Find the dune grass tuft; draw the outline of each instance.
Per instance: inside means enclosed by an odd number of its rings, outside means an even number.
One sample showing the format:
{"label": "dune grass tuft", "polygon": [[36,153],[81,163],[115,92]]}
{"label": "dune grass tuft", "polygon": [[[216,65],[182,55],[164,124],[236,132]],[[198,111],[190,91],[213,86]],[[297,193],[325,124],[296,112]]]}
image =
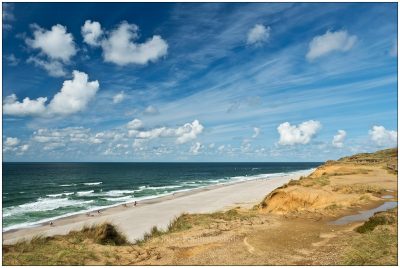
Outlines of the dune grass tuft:
{"label": "dune grass tuft", "polygon": [[123,245],[129,245],[124,235],[119,232],[114,226],[108,223],[105,223],[97,226],[85,227],[79,231],[73,231],[65,235],[59,235],[52,237],[45,237],[37,236],[28,241],[21,241],[14,245],[3,245],[3,264],[8,265],[84,265],[89,261],[96,261],[98,257],[92,248],[93,244],[118,246]]}
{"label": "dune grass tuft", "polygon": [[188,214],[184,213],[179,216],[174,218],[169,224],[166,230],[160,230],[157,226],[153,226],[150,231],[145,233],[142,239],[137,239],[134,243],[138,245],[142,245],[145,243],[149,240],[169,233],[177,232],[189,229],[192,227],[188,222],[187,220]]}
{"label": "dune grass tuft", "polygon": [[341,265],[397,265],[397,250],[398,246],[397,235],[397,209],[392,209],[385,212],[378,212],[362,225],[356,229],[359,234],[351,240],[347,247],[343,251],[344,253]]}
{"label": "dune grass tuft", "polygon": [[346,250],[343,261],[343,265],[397,265],[397,234],[386,227],[387,228],[380,228],[364,234],[354,239],[351,243],[350,248]]}
{"label": "dune grass tuft", "polygon": [[382,212],[378,212],[362,225],[356,228],[355,230],[359,233],[365,233],[373,231],[377,226],[382,225],[389,225],[395,223],[396,219],[396,216],[390,213]]}

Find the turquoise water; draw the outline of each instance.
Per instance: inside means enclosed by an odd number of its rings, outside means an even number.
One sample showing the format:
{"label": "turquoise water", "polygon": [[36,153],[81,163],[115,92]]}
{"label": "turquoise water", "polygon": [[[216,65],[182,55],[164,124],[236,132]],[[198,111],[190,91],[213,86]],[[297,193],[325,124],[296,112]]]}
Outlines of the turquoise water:
{"label": "turquoise water", "polygon": [[185,191],[209,185],[262,178],[266,178],[276,175],[284,176],[292,172],[314,168],[321,163],[3,163],[3,231],[32,225],[60,217],[134,201],[138,201],[170,194],[174,192]]}

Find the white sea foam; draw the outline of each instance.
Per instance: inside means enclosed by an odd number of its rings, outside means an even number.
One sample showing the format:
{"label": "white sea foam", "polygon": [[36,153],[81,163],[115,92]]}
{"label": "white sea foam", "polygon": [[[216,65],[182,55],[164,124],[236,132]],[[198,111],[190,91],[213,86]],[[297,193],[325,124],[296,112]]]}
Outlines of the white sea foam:
{"label": "white sea foam", "polygon": [[81,206],[90,203],[94,201],[75,200],[71,200],[67,198],[38,198],[37,201],[7,208],[3,209],[3,217],[8,217],[16,215],[23,214],[29,212],[39,212],[55,210],[55,209],[63,207],[76,206]]}
{"label": "white sea foam", "polygon": [[236,181],[243,181],[259,179],[266,179],[272,177],[279,177],[286,176],[289,174],[287,173],[270,173],[268,174],[262,174],[252,175],[238,176],[232,177],[229,179]]}
{"label": "white sea foam", "polygon": [[121,197],[113,197],[103,198],[106,199],[108,201],[122,201],[133,200],[133,197],[131,196],[123,196]]}
{"label": "white sea foam", "polygon": [[77,192],[77,196],[89,196],[93,194],[94,192],[94,190],[89,190],[91,191],[81,191]]}
{"label": "white sea foam", "polygon": [[154,190],[173,189],[180,188],[183,186],[179,185],[170,185],[168,186],[146,186],[143,188],[142,189]]}
{"label": "white sea foam", "polygon": [[55,194],[51,194],[45,195],[48,197],[56,197],[67,196],[72,195],[75,193],[73,192],[67,192],[63,193]]}
{"label": "white sea foam", "polygon": [[82,183],[85,185],[90,186],[99,185],[103,183],[101,182],[89,182],[87,183]]}
{"label": "white sea foam", "polygon": [[131,194],[135,192],[135,190],[111,190],[107,192],[102,195],[109,196],[122,196],[126,194]]}
{"label": "white sea foam", "polygon": [[64,184],[59,186],[64,187],[76,186],[76,184]]}

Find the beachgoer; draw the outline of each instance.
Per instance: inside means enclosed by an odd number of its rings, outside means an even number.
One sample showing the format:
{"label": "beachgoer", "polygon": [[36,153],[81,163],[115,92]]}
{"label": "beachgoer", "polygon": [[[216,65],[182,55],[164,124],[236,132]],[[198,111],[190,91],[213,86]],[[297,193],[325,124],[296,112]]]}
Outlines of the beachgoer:
{"label": "beachgoer", "polygon": [[51,220],[49,224],[51,225],[49,226],[53,226],[53,222]]}
{"label": "beachgoer", "polygon": [[100,214],[102,212],[99,210],[97,210],[97,213]]}
{"label": "beachgoer", "polygon": [[136,200],[134,203],[134,206],[138,205],[137,204]]}

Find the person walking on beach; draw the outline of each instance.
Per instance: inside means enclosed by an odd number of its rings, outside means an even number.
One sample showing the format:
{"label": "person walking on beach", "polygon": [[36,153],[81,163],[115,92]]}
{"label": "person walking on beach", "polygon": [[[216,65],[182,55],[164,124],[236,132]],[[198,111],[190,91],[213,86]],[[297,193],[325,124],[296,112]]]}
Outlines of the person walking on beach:
{"label": "person walking on beach", "polygon": [[50,223],[49,223],[52,228],[53,226],[53,222],[51,220]]}
{"label": "person walking on beach", "polygon": [[137,203],[137,201],[134,201],[134,207],[136,207]]}

